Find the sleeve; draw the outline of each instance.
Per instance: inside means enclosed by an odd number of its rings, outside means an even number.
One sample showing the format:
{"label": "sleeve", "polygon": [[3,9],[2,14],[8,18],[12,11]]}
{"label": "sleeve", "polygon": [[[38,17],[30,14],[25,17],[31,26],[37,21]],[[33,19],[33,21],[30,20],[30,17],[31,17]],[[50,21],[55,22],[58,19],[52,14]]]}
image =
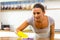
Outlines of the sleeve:
{"label": "sleeve", "polygon": [[49,17],[50,21],[50,25],[55,24],[55,22],[53,18]]}
{"label": "sleeve", "polygon": [[31,17],[27,19],[27,22],[31,25],[32,25],[33,19],[33,17]]}

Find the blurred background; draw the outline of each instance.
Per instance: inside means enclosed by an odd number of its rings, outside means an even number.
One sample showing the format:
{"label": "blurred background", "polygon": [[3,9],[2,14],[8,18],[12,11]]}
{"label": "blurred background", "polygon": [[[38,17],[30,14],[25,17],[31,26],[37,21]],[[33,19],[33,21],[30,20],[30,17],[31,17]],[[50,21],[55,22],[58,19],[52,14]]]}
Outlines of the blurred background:
{"label": "blurred background", "polygon": [[[59,19],[60,15],[59,17],[60,11],[60,0],[0,0],[0,30],[2,30],[6,29],[10,31],[15,31],[17,27],[23,23],[24,21],[32,16],[32,8],[35,3],[39,2],[43,4],[46,10],[46,15],[51,16],[55,21],[55,31],[58,31],[59,33],[60,29],[60,17]],[[32,27],[30,25],[24,30],[28,30],[26,31],[31,30],[32,30]]]}
{"label": "blurred background", "polygon": [[[9,37],[17,37],[16,33],[15,32],[17,27],[19,27],[24,21],[32,16],[32,8],[34,4],[38,2],[43,4],[46,10],[46,14],[44,14],[53,18],[55,22],[55,38],[54,36],[55,40],[60,40],[60,0],[0,0],[0,40],[9,40],[8,36]],[[30,36],[34,37],[34,33],[33,35],[31,32],[32,32],[33,29],[31,25],[30,25],[25,29],[22,31],[27,32],[28,32],[29,37],[32,37]],[[14,40],[16,39],[14,38],[13,38]],[[29,34],[31,33],[31,35]],[[2,37],[4,38],[1,38]],[[6,37],[7,37],[7,38],[6,39]],[[12,39],[11,38],[11,40],[12,40]]]}

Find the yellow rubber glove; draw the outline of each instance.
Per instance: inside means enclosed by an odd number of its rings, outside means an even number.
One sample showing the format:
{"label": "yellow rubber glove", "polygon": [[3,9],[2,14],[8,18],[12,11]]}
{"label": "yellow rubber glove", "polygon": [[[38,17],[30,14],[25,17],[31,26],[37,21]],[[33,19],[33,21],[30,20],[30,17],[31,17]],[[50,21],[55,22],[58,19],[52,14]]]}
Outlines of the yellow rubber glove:
{"label": "yellow rubber glove", "polygon": [[23,33],[24,32],[20,31],[16,34],[20,37],[23,38],[28,38],[28,35]]}

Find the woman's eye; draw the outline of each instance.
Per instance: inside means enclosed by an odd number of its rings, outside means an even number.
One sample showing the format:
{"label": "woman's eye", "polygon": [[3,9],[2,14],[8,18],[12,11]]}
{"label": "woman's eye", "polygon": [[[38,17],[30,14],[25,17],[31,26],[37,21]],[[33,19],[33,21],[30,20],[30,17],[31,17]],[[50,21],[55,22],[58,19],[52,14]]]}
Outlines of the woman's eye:
{"label": "woman's eye", "polygon": [[40,14],[40,12],[37,12],[37,14]]}

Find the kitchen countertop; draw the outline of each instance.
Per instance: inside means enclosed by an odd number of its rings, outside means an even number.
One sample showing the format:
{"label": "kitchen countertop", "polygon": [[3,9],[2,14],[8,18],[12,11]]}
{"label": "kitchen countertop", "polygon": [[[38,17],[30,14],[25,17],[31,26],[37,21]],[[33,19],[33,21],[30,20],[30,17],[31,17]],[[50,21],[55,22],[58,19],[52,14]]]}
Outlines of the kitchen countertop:
{"label": "kitchen countertop", "polygon": [[[19,40],[21,39],[17,36],[15,32],[5,31],[0,31],[0,40]],[[28,35],[28,40],[30,38],[34,38],[35,34],[34,33],[24,32],[24,33]],[[54,36],[55,40],[57,40],[59,39],[60,40],[60,34],[55,34],[55,38]],[[19,38],[19,39],[18,39],[18,38]]]}
{"label": "kitchen countertop", "polygon": [[[35,40],[32,38],[28,38],[24,39],[23,37],[23,39],[15,37],[0,37],[0,40]],[[56,40],[60,40],[60,39],[54,39]]]}

